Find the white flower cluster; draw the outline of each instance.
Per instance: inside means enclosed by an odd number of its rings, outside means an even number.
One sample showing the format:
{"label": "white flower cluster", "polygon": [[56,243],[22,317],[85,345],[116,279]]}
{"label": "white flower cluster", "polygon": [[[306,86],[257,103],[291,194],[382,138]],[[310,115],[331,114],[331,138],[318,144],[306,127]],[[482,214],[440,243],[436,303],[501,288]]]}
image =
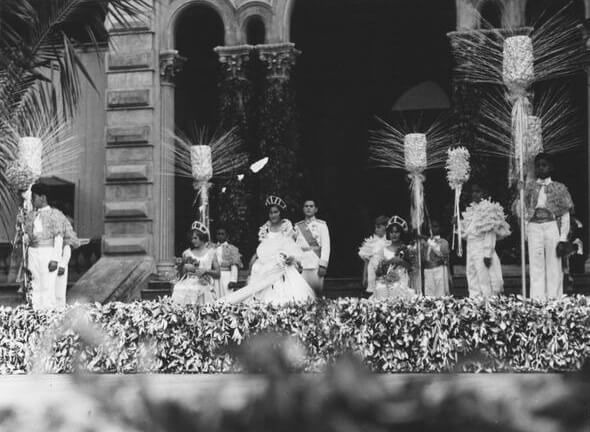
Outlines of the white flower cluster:
{"label": "white flower cluster", "polygon": [[208,182],[213,176],[213,172],[211,151],[211,147],[207,145],[195,145],[191,147],[191,162],[193,178],[198,182]]}
{"label": "white flower cluster", "polygon": [[508,38],[504,41],[503,52],[503,81],[509,89],[525,89],[531,85],[534,79],[534,59],[532,39],[527,36],[514,36]]}
{"label": "white flower cluster", "polygon": [[406,134],[404,140],[404,157],[406,170],[411,173],[422,173],[427,167],[427,139],[425,134],[418,133]]}
{"label": "white flower cluster", "polygon": [[542,123],[541,118],[534,116],[527,116],[527,129],[525,135],[526,160],[530,160],[543,151]]}
{"label": "white flower cluster", "polygon": [[452,190],[462,186],[470,178],[470,152],[464,147],[457,147],[448,150],[448,156],[446,164],[447,174],[447,179]]}
{"label": "white flower cluster", "polygon": [[19,164],[26,165],[36,178],[40,177],[42,173],[43,144],[42,140],[36,137],[21,137],[19,141],[19,153],[18,158],[21,162]]}
{"label": "white flower cluster", "polygon": [[20,191],[27,190],[34,184],[38,177],[36,176],[28,165],[20,161],[13,161],[8,164],[5,173],[5,177],[7,181],[15,190]]}

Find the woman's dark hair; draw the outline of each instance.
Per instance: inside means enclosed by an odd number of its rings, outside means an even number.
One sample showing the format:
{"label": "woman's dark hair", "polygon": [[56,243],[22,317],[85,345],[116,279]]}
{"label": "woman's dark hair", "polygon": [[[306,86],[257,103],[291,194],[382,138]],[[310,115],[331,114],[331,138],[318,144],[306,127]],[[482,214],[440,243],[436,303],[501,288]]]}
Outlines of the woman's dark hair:
{"label": "woman's dark hair", "polygon": [[32,193],[39,196],[45,196],[49,201],[50,197],[50,188],[46,184],[40,183],[36,183],[32,185],[31,190]]}
{"label": "woman's dark hair", "polygon": [[490,189],[489,185],[480,180],[475,180],[470,183],[470,190],[471,192],[473,188],[477,186],[482,192],[485,198],[490,196]]}
{"label": "woman's dark hair", "polygon": [[394,228],[395,226],[400,233],[400,238],[403,243],[407,243],[408,239],[408,233],[404,231],[404,229],[398,224],[392,224],[387,227],[386,231],[386,235],[388,240],[391,240],[391,235]]}
{"label": "woman's dark hair", "polygon": [[209,241],[209,235],[200,231],[196,230],[190,230],[187,236],[190,244],[193,234],[196,234],[198,238],[199,238],[201,242],[205,243]]}

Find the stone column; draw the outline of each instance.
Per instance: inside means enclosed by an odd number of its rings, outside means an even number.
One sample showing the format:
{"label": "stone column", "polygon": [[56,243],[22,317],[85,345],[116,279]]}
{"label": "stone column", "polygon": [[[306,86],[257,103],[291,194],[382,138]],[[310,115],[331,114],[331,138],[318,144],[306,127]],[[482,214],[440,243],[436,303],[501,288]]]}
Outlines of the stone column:
{"label": "stone column", "polygon": [[294,92],[291,80],[292,71],[299,52],[292,43],[257,45],[258,56],[266,68],[266,79],[263,90],[259,118],[258,135],[261,154],[269,157],[270,161],[261,176],[261,202],[267,194],[278,194],[287,202],[290,207],[299,207],[301,198],[301,183],[302,177],[299,161],[299,139]]}
{"label": "stone column", "polygon": [[[253,133],[253,124],[254,120],[252,103],[253,93],[253,84],[250,78],[249,68],[251,57],[254,47],[249,45],[221,46],[215,49],[222,67],[222,78],[220,83],[219,108],[220,127],[225,131],[235,128],[235,132],[242,140],[244,151],[248,153],[250,162],[256,158]],[[226,187],[225,193],[221,193],[220,187],[212,189],[213,218],[213,228],[222,225],[228,230],[231,242],[237,245],[245,256],[252,255],[255,245],[252,240],[252,233],[256,231],[256,222],[254,212],[253,192],[254,184],[251,178],[246,177],[243,181],[239,181],[235,178],[227,180],[221,187]]]}
{"label": "stone column", "polygon": [[155,54],[151,14],[141,19],[132,21],[131,27],[121,26],[115,20],[111,20],[110,37],[111,43],[106,62],[107,78],[106,95],[105,160],[104,233],[102,241],[102,257],[68,292],[68,301],[83,301],[100,302],[133,300],[140,298],[142,289],[146,287],[151,275],[156,272],[155,258],[158,240],[154,233],[155,222],[158,217],[157,184],[159,137],[155,131],[159,120],[155,115],[159,98],[159,88],[157,76],[158,63]]}
{"label": "stone column", "polygon": [[159,58],[160,84],[160,136],[159,155],[160,169],[156,179],[159,183],[158,198],[158,212],[155,229],[159,235],[157,247],[155,252],[158,274],[161,278],[168,280],[174,277],[175,271],[174,252],[175,226],[175,168],[173,147],[174,143],[171,134],[175,129],[174,93],[175,89],[174,78],[181,68],[185,60],[176,50],[162,51]]}

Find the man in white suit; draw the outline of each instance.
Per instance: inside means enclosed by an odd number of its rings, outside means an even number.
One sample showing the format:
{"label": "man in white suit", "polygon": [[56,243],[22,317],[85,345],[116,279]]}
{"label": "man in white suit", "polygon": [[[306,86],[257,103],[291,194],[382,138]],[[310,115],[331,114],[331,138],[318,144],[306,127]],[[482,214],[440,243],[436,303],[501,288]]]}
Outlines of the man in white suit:
{"label": "man in white suit", "polygon": [[305,253],[301,262],[303,270],[302,275],[306,281],[314,290],[318,296],[322,295],[324,279],[328,268],[330,253],[330,239],[328,227],[326,222],[315,217],[318,209],[315,201],[310,199],[304,202],[303,211],[305,219],[296,224],[296,242]]}

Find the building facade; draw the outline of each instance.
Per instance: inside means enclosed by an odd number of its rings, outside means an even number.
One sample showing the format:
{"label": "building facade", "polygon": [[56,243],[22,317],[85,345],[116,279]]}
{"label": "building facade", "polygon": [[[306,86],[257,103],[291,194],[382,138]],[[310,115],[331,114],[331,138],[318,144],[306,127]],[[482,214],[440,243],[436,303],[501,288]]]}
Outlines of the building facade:
{"label": "building facade", "polygon": [[[303,0],[162,0],[155,3],[149,20],[136,21],[131,28],[112,28],[110,44],[101,63],[94,52],[86,55],[98,92],[89,86],[84,90],[75,131],[83,151],[82,169],[78,179],[73,179],[77,186],[75,211],[77,228],[82,237],[102,237],[102,258],[88,276],[81,279],[76,289],[81,292],[91,290],[100,284],[108,284],[106,277],[116,265],[120,274],[119,284],[135,270],[134,281],[143,280],[154,270],[164,276],[172,274],[178,246],[177,210],[174,174],[175,170],[168,131],[174,130],[177,122],[178,95],[177,80],[187,60],[179,45],[187,46],[187,41],[179,41],[179,25],[185,18],[199,8],[218,19],[222,43],[212,48],[220,71],[218,85],[221,92],[232,87],[228,84],[236,80],[247,81],[246,65],[255,57],[266,70],[267,78],[288,83],[299,60],[304,61],[306,53],[294,38],[293,17],[297,3],[307,3],[306,9],[313,12],[314,2]],[[527,8],[537,0],[451,0],[454,29],[474,29],[481,25],[481,14],[507,28],[527,25]],[[585,17],[590,16],[590,0],[581,3]],[[349,0],[341,2],[359,6],[362,0]],[[305,25],[299,22],[297,33],[305,32]],[[320,50],[336,50],[338,46],[322,46]],[[587,198],[583,198],[586,207],[583,213],[587,214]],[[332,24],[325,23],[328,33]],[[322,28],[323,23],[316,23],[317,28]],[[404,1],[400,0],[401,15]],[[318,69],[319,76],[326,73]]]}

